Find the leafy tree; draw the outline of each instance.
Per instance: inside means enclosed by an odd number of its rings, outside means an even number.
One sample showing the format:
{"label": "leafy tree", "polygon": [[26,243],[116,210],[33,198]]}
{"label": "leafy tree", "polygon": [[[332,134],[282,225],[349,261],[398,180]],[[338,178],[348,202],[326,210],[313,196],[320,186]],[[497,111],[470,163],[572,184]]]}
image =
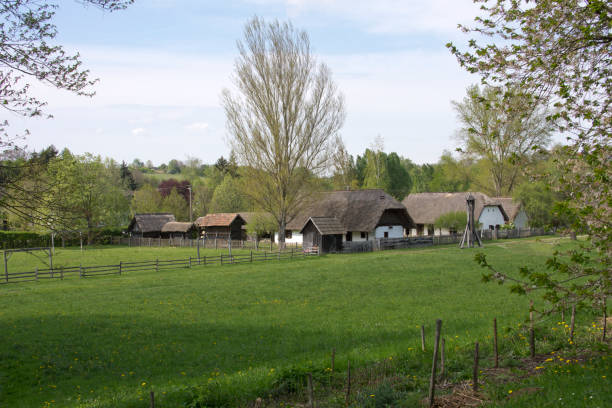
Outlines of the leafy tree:
{"label": "leafy tree", "polygon": [[162,210],[165,212],[172,213],[178,221],[189,221],[189,205],[185,200],[183,194],[178,192],[177,188],[172,188],[169,194],[162,198]]}
{"label": "leafy tree", "polygon": [[520,184],[515,190],[513,197],[516,201],[520,202],[528,217],[530,227],[559,227],[566,226],[566,222],[557,215],[554,210],[557,203],[561,201],[559,193],[554,191],[548,184],[540,180],[535,181],[531,180]]}
{"label": "leafy tree", "polygon": [[260,237],[270,234],[272,236],[277,230],[278,226],[273,216],[269,214],[262,212],[258,212],[253,215],[251,220],[247,225],[247,233],[252,236],[255,236],[258,242]]}
{"label": "leafy tree", "polygon": [[434,176],[435,169],[434,165],[428,164],[416,165],[411,162],[405,162],[404,165],[408,167],[413,183],[411,192],[413,193],[432,192],[430,185]]}
{"label": "leafy tree", "polygon": [[398,200],[402,201],[412,188],[412,179],[407,169],[403,166],[401,157],[394,152],[393,152],[386,156],[386,164],[389,177],[389,184],[387,192]]}
{"label": "leafy tree", "polygon": [[333,187],[340,190],[348,189],[358,189],[359,185],[357,178],[357,172],[353,158],[346,149],[341,139],[336,142],[336,150],[333,156],[333,166],[334,172],[332,178]]}
{"label": "leafy tree", "polygon": [[434,222],[434,228],[443,229],[447,229],[449,232],[454,233],[460,232],[464,230],[466,226],[467,222],[467,215],[465,211],[459,211],[455,212],[450,212],[442,215],[437,218]]}
{"label": "leafy tree", "polygon": [[49,177],[52,181],[52,185],[47,194],[56,197],[61,197],[61,217],[73,221],[71,230],[86,229],[87,233],[87,243],[92,243],[97,230],[103,227],[120,227],[126,224],[129,216],[129,200],[126,193],[126,189],[121,180],[119,168],[115,162],[108,160],[104,163],[100,157],[87,154],[80,156],[74,156],[68,152],[64,152],[61,156],[49,162],[48,173]]}
{"label": "leafy tree", "polygon": [[149,184],[145,184],[142,188],[134,192],[134,195],[131,202],[131,214],[142,213],[154,213],[162,211],[162,197],[158,190]]}
{"label": "leafy tree", "polygon": [[366,165],[363,186],[365,188],[377,188],[384,189],[386,192],[389,188],[391,183],[387,165],[387,156],[383,151],[377,150],[366,149],[364,156],[366,161]]}
{"label": "leafy tree", "polygon": [[183,167],[183,164],[179,161],[175,159],[173,159],[169,161],[167,169],[167,173],[170,174],[180,174]]}
{"label": "leafy tree", "polygon": [[512,88],[502,92],[501,88],[486,87],[481,91],[478,86],[472,86],[467,89],[467,95],[462,102],[452,102],[462,126],[457,135],[462,145],[460,149],[465,155],[486,160],[489,165],[491,179],[495,196],[503,196],[512,192],[521,171],[530,157],[530,153],[537,147],[546,147],[550,140],[550,125],[547,121],[543,110],[536,107],[530,97]]}
{"label": "leafy tree", "polygon": [[214,191],[208,187],[208,185],[204,182],[198,182],[193,185],[193,213],[195,218],[206,215],[209,211],[210,206]]}
{"label": "leafy tree", "polygon": [[249,194],[259,207],[273,215],[278,223],[280,246],[284,247],[286,222],[291,221],[310,197],[309,189],[313,176],[320,175],[329,168],[337,134],[345,119],[343,100],[332,80],[330,70],[323,64],[318,63],[310,51],[309,39],[305,32],[296,30],[290,23],[268,22],[254,17],[245,27],[243,40],[238,43],[239,56],[235,64],[235,84],[240,94],[232,94],[227,88],[223,93],[223,103],[234,152],[239,163],[249,169],[245,173]]}
{"label": "leafy tree", "polygon": [[123,161],[120,168],[120,176],[123,183],[132,191],[136,190],[137,186],[136,181],[135,181],[131,171],[128,167],[124,161]]}
{"label": "leafy tree", "polygon": [[248,199],[242,189],[239,181],[230,175],[228,174],[223,180],[223,181],[215,190],[210,205],[210,212],[214,213],[225,212],[230,212],[230,213],[249,210],[251,206]]}
{"label": "leafy tree", "polygon": [[[548,118],[558,131],[566,135],[569,143],[557,160],[559,173],[546,181],[568,198],[559,208],[571,223],[574,230],[587,230],[589,239],[579,249],[563,254],[559,253],[547,261],[548,271],[537,271],[530,268],[522,268],[517,278],[495,270],[482,254],[478,260],[482,266],[491,269],[484,277],[513,282],[512,290],[521,294],[536,289],[543,290],[545,299],[551,302],[553,309],[561,304],[586,302],[605,309],[607,299],[612,291],[611,265],[612,241],[610,222],[612,218],[612,198],[610,194],[612,145],[612,124],[610,67],[612,66],[611,35],[612,20],[609,0],[578,0],[523,2],[508,0],[489,1],[478,0],[487,16],[476,18],[475,28],[463,27],[464,31],[495,42],[484,44],[471,39],[468,51],[461,52],[454,44],[447,44],[462,66],[471,72],[480,74],[484,83],[509,88],[518,87],[534,97],[536,102],[554,106],[555,110]],[[555,279],[555,273],[565,274],[565,279]]]}

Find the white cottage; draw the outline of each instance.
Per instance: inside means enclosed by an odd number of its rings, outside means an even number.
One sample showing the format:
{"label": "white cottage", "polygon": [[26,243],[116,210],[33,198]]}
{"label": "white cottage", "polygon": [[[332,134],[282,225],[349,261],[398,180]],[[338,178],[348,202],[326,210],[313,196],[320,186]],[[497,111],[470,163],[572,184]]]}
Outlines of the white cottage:
{"label": "white cottage", "polygon": [[338,191],[323,193],[317,196],[308,207],[287,224],[286,243],[298,242],[306,246],[320,246],[323,251],[338,250],[344,242],[355,242],[372,240],[378,238],[404,238],[404,230],[413,226],[412,220],[405,207],[398,201],[380,189],[350,191]]}
{"label": "white cottage", "polygon": [[[449,231],[445,229],[434,229],[434,223],[442,215],[453,212],[465,212],[467,218],[466,207],[466,197],[468,193],[463,192],[459,193],[420,193],[408,195],[402,202],[411,216],[415,224],[415,228],[411,229],[409,235],[413,236],[432,235],[447,235],[453,233],[460,233],[463,231]],[[482,193],[472,193],[475,200],[475,217],[477,221],[483,229],[498,229],[508,221],[508,217],[501,203],[497,200],[493,199]]]}
{"label": "white cottage", "polygon": [[510,197],[496,197],[495,200],[499,201],[502,205],[509,218],[508,222],[513,223],[516,228],[529,228],[528,215],[522,207],[520,202],[514,200]]}

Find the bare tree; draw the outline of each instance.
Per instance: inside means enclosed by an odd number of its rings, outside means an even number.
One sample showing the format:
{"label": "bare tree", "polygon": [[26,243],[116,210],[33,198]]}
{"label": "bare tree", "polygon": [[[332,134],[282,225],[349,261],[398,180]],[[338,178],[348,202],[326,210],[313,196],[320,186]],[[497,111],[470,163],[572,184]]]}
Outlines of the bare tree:
{"label": "bare tree", "polygon": [[232,147],[240,164],[245,166],[245,183],[248,193],[259,207],[273,215],[278,224],[279,244],[284,247],[285,227],[303,206],[309,195],[308,186],[312,185],[313,176],[321,174],[329,168],[336,138],[345,118],[343,99],[332,79],[330,70],[325,64],[317,62],[311,53],[309,39],[306,32],[295,29],[291,23],[266,22],[256,16],[245,25],[243,40],[238,42],[239,56],[236,60],[234,82],[239,92],[235,95],[225,89],[222,98]]}
{"label": "bare tree", "polygon": [[544,147],[549,144],[551,135],[551,124],[546,121],[546,110],[539,107],[529,95],[513,90],[502,92],[500,88],[486,87],[481,91],[478,86],[470,86],[467,90],[467,95],[462,102],[452,102],[458,117],[461,127],[457,133],[457,137],[461,145],[460,151],[467,156],[485,160],[489,166],[495,196],[507,195],[512,192],[521,170],[526,164],[534,149]]}

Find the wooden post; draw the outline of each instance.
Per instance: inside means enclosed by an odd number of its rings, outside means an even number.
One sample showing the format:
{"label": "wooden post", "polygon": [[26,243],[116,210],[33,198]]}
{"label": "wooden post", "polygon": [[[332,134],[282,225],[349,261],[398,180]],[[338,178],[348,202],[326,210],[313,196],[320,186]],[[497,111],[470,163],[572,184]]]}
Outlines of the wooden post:
{"label": "wooden post", "polygon": [[575,310],[576,306],[574,303],[572,306],[571,316],[570,327],[570,339],[573,343],[574,332],[575,322]]}
{"label": "wooden post", "polygon": [[603,343],[606,339],[607,319],[607,296],[604,292],[603,305],[603,314],[602,341]]}
{"label": "wooden post", "polygon": [[309,402],[308,406],[311,408],[315,408],[314,394],[312,378],[312,373],[308,373],[307,377],[308,383],[308,396]]}
{"label": "wooden post", "polygon": [[155,264],[156,268],[156,272],[159,272],[159,261],[157,257],[156,259],[156,266]]}
{"label": "wooden post", "polygon": [[498,345],[498,341],[497,322],[495,317],[493,320],[494,341],[494,356],[495,360],[494,364],[494,368],[498,368],[499,366]]}
{"label": "wooden post", "polygon": [[190,255],[189,258],[189,268],[192,268],[192,259]]}
{"label": "wooden post", "polygon": [[8,270],[8,262],[7,255],[6,251],[3,252],[4,256],[4,261],[5,279],[8,284],[9,279]]}
{"label": "wooden post", "polygon": [[421,325],[421,336],[422,350],[424,353],[426,349],[425,346],[425,330],[424,325]]}
{"label": "wooden post", "polygon": [[197,242],[197,249],[198,265],[200,262],[200,238],[198,235]]}
{"label": "wooden post", "polygon": [[473,375],[473,391],[476,392],[478,391],[478,372],[479,348],[479,344],[477,341],[475,344],[474,360]]}
{"label": "wooden post", "polygon": [[53,269],[53,263],[52,254],[52,250],[50,249],[48,250],[49,264],[49,268],[52,269]]}
{"label": "wooden post", "polygon": [[535,358],[535,334],[533,316],[533,300],[531,300],[530,303],[530,336],[529,341],[530,351],[530,355],[532,359]]}
{"label": "wooden post", "polygon": [[351,380],[350,359],[347,363],[347,387],[345,401],[345,406],[348,407],[349,405],[350,400]]}
{"label": "wooden post", "polygon": [[120,261],[119,266],[119,275],[123,274],[122,273],[122,261]]}
{"label": "wooden post", "polygon": [[253,260],[253,252],[251,249],[250,254],[250,261],[252,264]]}
{"label": "wooden post", "polygon": [[429,408],[433,407],[434,399],[435,388],[436,376],[436,372],[438,356],[440,335],[442,322],[439,318],[436,321],[436,327],[434,348],[431,377],[430,379],[429,396]]}
{"label": "wooden post", "polygon": [[215,236],[215,242],[214,240],[215,244],[215,248],[217,251],[217,243],[218,233],[216,233]]}
{"label": "wooden post", "polygon": [[154,391],[151,391],[150,394],[150,408],[155,408],[155,402]]}
{"label": "wooden post", "polygon": [[441,364],[440,377],[443,378],[444,378],[445,374],[445,340],[443,337],[441,340]]}

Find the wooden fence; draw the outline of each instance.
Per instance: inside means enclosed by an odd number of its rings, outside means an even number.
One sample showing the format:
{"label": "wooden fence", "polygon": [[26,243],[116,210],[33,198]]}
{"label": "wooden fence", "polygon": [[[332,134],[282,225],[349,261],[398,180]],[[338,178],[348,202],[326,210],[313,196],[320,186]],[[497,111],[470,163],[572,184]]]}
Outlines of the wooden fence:
{"label": "wooden fence", "polygon": [[[125,245],[131,247],[184,247],[195,248],[199,245],[197,239],[177,237],[178,238],[168,238],[128,237],[112,237],[111,244],[117,245]],[[201,248],[214,249],[226,249],[231,245],[232,248],[241,249],[264,250],[263,249],[278,247],[275,243],[270,244],[270,240],[262,240],[258,241],[252,240],[228,240],[227,235],[219,235],[201,239],[199,243]],[[284,247],[297,249],[302,247],[297,243],[286,243]]]}
{"label": "wooden fence", "polygon": [[305,252],[291,248],[283,251],[271,252],[250,252],[249,254],[194,257],[166,260],[154,260],[134,262],[127,262],[121,261],[117,264],[89,266],[76,266],[41,269],[37,268],[33,271],[19,272],[5,272],[0,284],[17,283],[53,279],[61,279],[73,277],[85,278],[110,275],[121,275],[127,272],[140,271],[153,271],[158,272],[165,269],[188,268],[199,266],[235,264],[268,261],[278,261],[309,257],[319,253]]}
{"label": "wooden fence", "polygon": [[[380,250],[402,249],[415,247],[452,244],[458,244],[461,242],[462,234],[453,234],[451,235],[422,236],[399,238],[384,238],[368,241],[363,241],[343,242],[342,253],[370,252]],[[480,230],[478,233],[483,241],[514,238],[523,238],[535,236],[552,235],[554,232],[540,228],[524,228],[522,229],[500,230]]]}

